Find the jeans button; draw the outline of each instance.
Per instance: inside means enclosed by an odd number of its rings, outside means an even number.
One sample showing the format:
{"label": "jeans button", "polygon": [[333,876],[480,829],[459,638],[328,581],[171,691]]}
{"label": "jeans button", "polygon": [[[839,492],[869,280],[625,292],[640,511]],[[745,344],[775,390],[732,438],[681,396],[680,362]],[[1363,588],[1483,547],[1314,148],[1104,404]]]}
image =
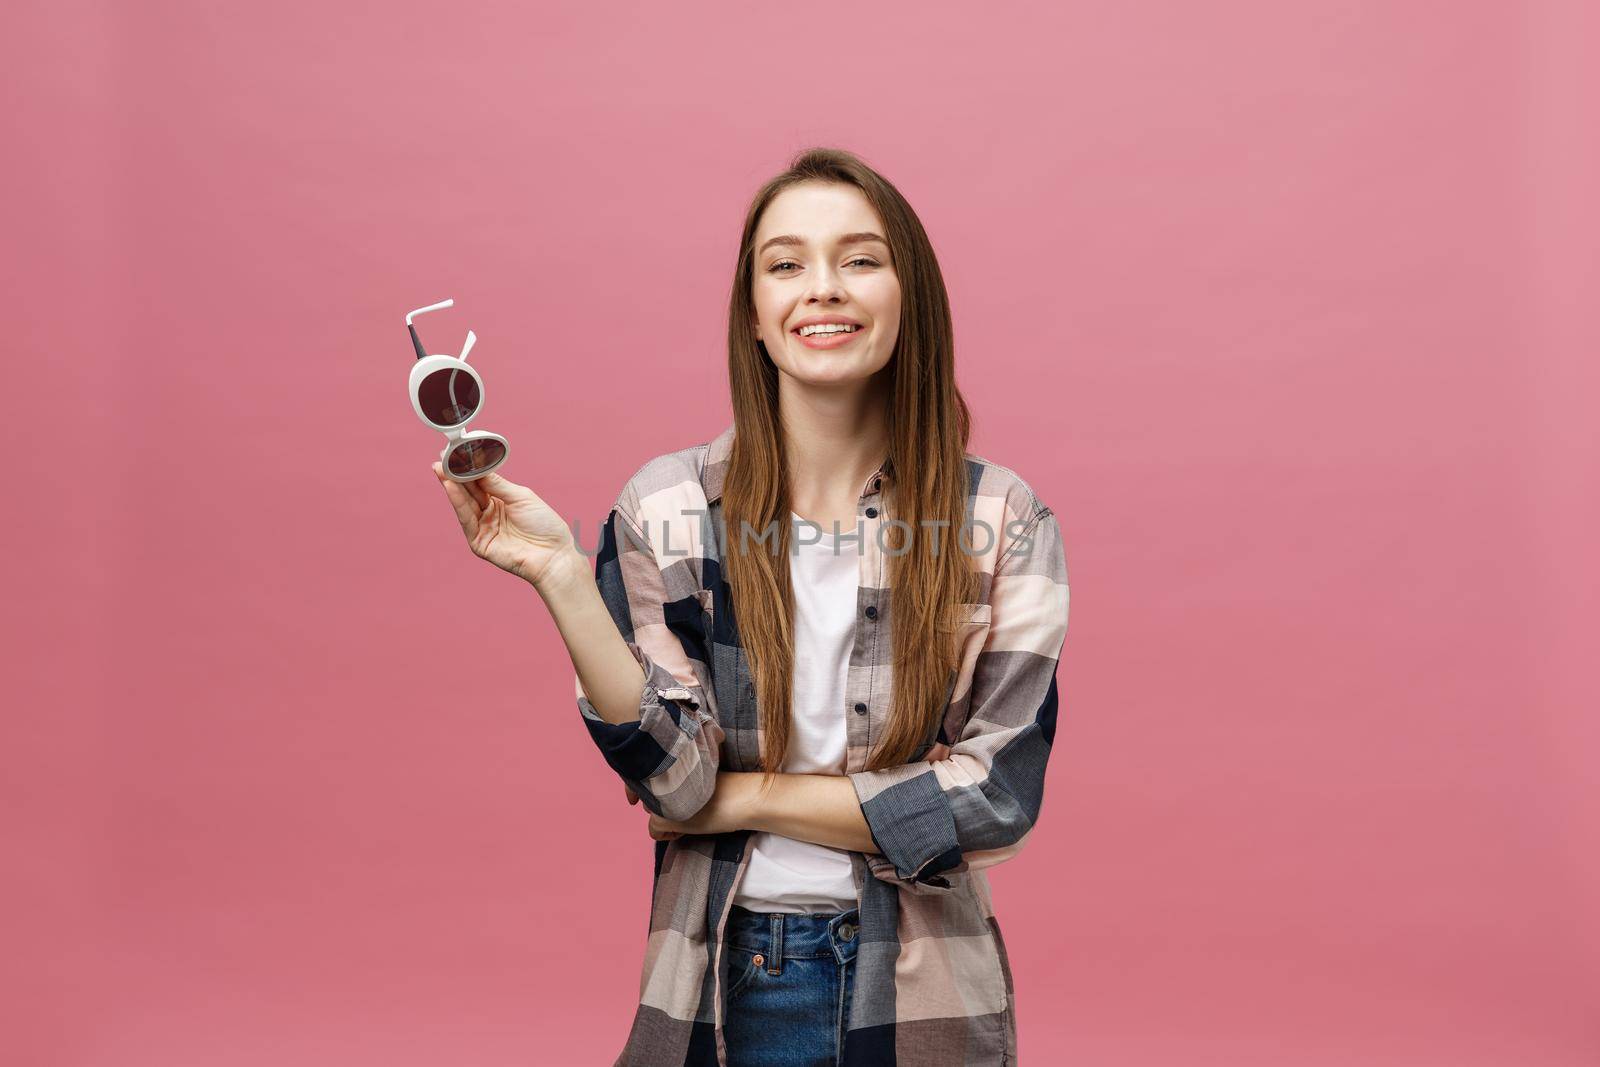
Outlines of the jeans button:
{"label": "jeans button", "polygon": [[852,924],[846,923],[839,926],[838,930],[839,936],[846,941],[852,940],[855,934],[855,928]]}

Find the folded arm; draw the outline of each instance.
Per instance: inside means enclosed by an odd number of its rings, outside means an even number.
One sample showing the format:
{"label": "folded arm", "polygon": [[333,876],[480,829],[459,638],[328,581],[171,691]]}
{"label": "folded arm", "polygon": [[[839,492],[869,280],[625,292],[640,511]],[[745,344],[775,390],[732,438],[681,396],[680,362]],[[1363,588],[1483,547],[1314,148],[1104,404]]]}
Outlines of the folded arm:
{"label": "folded arm", "polygon": [[[691,595],[672,598],[654,547],[618,506],[613,508],[603,529],[591,593],[578,595],[552,612],[573,656],[577,704],[589,733],[607,762],[652,813],[675,821],[691,818],[715,792],[723,730],[717,721],[703,653],[695,658],[700,603]],[[609,632],[601,625],[600,611],[608,618]]]}
{"label": "folded arm", "polygon": [[1069,597],[1065,559],[1058,519],[1044,507],[997,561],[990,597],[991,624],[973,668],[971,698],[967,719],[946,758],[848,774],[879,854],[868,858],[873,876],[919,894],[953,890],[951,877],[1016,856],[1034,827],[1042,804],[1046,765],[1054,739],[1058,698],[1055,674],[1066,633]]}

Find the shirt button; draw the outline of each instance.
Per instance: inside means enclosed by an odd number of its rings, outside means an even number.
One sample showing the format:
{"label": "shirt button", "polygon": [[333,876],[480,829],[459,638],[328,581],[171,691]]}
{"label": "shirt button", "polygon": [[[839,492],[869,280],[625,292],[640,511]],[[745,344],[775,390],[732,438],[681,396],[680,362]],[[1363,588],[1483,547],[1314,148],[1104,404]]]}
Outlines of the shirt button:
{"label": "shirt button", "polygon": [[865,714],[867,710],[867,705],[861,701],[854,704],[854,711],[859,714]]}
{"label": "shirt button", "polygon": [[870,605],[865,608],[865,616],[869,619],[876,619],[878,615],[877,607]]}
{"label": "shirt button", "polygon": [[875,479],[873,483],[873,487],[875,490],[881,488],[881,479]]}
{"label": "shirt button", "polygon": [[866,516],[870,518],[874,518],[877,516],[878,512],[877,508],[873,507],[868,507],[865,512]]}

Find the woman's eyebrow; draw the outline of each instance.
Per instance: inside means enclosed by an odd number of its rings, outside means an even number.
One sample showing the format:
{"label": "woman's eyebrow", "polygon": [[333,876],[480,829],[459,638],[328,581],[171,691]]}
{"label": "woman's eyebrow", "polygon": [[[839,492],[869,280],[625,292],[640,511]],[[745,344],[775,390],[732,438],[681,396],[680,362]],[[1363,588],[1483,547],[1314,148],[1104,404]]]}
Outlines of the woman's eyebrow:
{"label": "woman's eyebrow", "polygon": [[[835,243],[840,245],[869,242],[877,242],[883,244],[887,247],[887,242],[881,235],[869,231],[844,234],[840,236]],[[758,255],[762,253],[769,247],[774,245],[805,246],[807,242],[801,236],[790,234],[782,234],[769,239],[756,251]]]}

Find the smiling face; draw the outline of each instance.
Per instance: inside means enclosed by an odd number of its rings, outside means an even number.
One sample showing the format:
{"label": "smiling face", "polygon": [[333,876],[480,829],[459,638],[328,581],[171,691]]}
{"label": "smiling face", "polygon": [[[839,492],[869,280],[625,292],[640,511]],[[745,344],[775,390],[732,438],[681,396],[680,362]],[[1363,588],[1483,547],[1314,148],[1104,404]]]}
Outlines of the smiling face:
{"label": "smiling face", "polygon": [[[756,230],[752,288],[756,331],[774,365],[784,374],[807,384],[863,383],[888,363],[898,336],[902,295],[881,220],[860,189],[848,184],[806,182],[786,189],[769,203]],[[821,333],[813,332],[815,322],[853,324],[856,329],[838,333],[839,325],[827,325]]]}

